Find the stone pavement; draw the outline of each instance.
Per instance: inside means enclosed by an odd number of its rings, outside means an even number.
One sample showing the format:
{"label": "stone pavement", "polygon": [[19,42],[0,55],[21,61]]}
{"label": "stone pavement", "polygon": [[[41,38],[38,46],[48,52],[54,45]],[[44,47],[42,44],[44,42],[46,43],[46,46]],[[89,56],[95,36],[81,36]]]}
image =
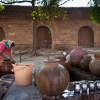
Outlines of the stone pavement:
{"label": "stone pavement", "polygon": [[40,91],[36,88],[38,87],[34,86],[34,81],[32,81],[32,84],[28,86],[20,86],[16,85],[16,82],[13,82],[13,83],[10,87],[2,100],[42,100],[42,97]]}

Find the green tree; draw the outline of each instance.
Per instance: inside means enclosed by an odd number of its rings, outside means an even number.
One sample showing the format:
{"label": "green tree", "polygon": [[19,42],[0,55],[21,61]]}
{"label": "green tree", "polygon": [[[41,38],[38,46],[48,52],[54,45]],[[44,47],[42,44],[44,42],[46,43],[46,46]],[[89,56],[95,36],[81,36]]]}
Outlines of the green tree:
{"label": "green tree", "polygon": [[93,23],[97,24],[96,23],[100,24],[100,0],[90,0],[90,2],[89,2],[91,5],[90,10],[91,18],[93,22]]}
{"label": "green tree", "polygon": [[0,13],[1,13],[3,9],[4,11],[4,6],[2,5],[0,5]]}
{"label": "green tree", "polygon": [[[49,22],[49,20],[52,21],[54,19],[60,17],[61,15],[63,19],[65,19],[68,17],[64,15],[66,15],[66,11],[65,13],[64,10],[60,8],[59,10],[59,6],[64,4],[68,1],[71,1],[69,0],[0,0],[0,3],[5,4],[12,4],[16,3],[29,2],[31,3],[34,8],[34,6],[38,6],[38,8],[34,10],[36,10],[37,11],[33,11],[32,14],[33,20],[37,20],[35,19],[38,18],[38,20],[41,20],[39,21],[46,19],[47,21],[47,18]],[[99,23],[100,25],[100,0],[90,0],[89,3],[91,7],[90,6],[90,11],[91,17],[90,17],[93,22],[95,23]],[[4,9],[4,8],[5,7],[0,5],[0,12]],[[53,12],[49,14],[48,11],[51,12]],[[38,17],[36,17],[37,15]],[[55,13],[56,12],[58,13]]]}
{"label": "green tree", "polygon": [[38,20],[38,21],[42,21],[41,22],[45,20],[47,20],[47,22],[51,22],[56,18],[60,18],[61,16],[63,20],[67,19],[66,12],[61,8],[59,8],[59,6],[65,3],[67,2],[67,0],[66,1],[66,2],[65,1],[61,3],[61,1],[64,1],[62,0],[1,0],[0,2],[3,4],[12,4],[16,3],[29,2],[31,3],[33,7],[35,6],[39,6],[34,8],[36,9],[34,10],[33,10],[32,14],[31,14],[33,18],[33,20],[39,19]]}

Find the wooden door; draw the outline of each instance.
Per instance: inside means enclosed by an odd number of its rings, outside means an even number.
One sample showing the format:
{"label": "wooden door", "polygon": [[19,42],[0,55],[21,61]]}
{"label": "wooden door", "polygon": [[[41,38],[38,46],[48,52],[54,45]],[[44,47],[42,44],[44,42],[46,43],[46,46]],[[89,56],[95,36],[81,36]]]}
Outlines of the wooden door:
{"label": "wooden door", "polygon": [[83,26],[85,27],[80,28],[78,35],[78,44],[79,46],[88,47],[94,47],[94,34],[91,28],[87,26]]}
{"label": "wooden door", "polygon": [[5,35],[4,31],[2,27],[0,27],[0,40],[1,42],[4,38],[5,40]]}
{"label": "wooden door", "polygon": [[36,45],[37,49],[46,48],[51,48],[52,43],[51,32],[49,28],[45,26],[41,26],[37,28],[36,37],[36,43],[37,47]]}

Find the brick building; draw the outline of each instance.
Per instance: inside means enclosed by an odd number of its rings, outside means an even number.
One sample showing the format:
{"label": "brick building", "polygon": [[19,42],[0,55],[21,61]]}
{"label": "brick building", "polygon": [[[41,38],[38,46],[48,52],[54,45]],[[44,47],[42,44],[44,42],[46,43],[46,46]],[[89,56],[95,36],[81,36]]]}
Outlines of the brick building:
{"label": "brick building", "polygon": [[[36,40],[36,45],[37,49],[44,48],[49,48],[66,49],[70,49],[74,48],[78,46],[89,47],[100,47],[100,25],[94,25],[90,19],[89,8],[65,8],[65,10],[67,10],[69,20],[66,22],[61,21],[61,19],[55,20],[53,24],[50,26],[46,24],[37,24],[36,33],[36,37],[35,42]],[[15,41],[16,43],[16,49],[27,49],[32,48],[34,43],[33,44],[34,39],[33,30],[33,22],[31,14],[32,10],[32,7],[16,6],[6,6],[5,9],[0,16],[0,40],[4,39],[10,39]]]}

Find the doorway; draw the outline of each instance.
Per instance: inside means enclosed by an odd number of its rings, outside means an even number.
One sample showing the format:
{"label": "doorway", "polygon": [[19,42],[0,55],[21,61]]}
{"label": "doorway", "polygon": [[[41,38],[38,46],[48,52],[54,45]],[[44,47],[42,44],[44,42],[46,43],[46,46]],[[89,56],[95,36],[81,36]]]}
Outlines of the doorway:
{"label": "doorway", "polygon": [[78,46],[89,47],[94,47],[94,35],[93,31],[90,27],[86,26],[84,26],[80,28],[78,34]]}
{"label": "doorway", "polygon": [[39,26],[36,31],[36,45],[37,49],[46,48],[51,48],[52,46],[52,41],[51,32],[49,28],[45,26]]}

